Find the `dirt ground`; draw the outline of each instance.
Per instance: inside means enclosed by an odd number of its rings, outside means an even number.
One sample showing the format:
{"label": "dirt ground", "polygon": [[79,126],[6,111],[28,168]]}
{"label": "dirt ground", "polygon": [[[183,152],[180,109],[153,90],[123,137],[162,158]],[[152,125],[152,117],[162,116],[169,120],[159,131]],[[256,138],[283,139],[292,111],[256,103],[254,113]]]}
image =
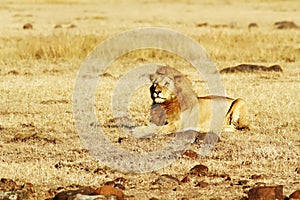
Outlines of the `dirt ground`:
{"label": "dirt ground", "polygon": [[[0,197],[10,186],[5,184],[5,179],[15,181],[20,187],[13,186],[13,191],[25,191],[23,199],[44,199],[53,197],[59,191],[86,186],[96,188],[123,176],[122,188],[126,199],[240,199],[246,196],[249,189],[259,185],[283,185],[285,196],[300,188],[300,100],[300,27],[300,1],[296,0],[275,1],[219,0],[192,1],[188,0],[170,1],[145,1],[31,0],[23,1],[3,0],[0,5],[0,144]],[[73,96],[74,86],[79,69],[89,53],[101,42],[123,31],[141,27],[162,27],[177,31],[197,41],[207,52],[219,70],[245,63],[269,66],[274,64],[282,66],[283,72],[264,72],[221,74],[222,79],[227,95],[234,98],[241,97],[248,103],[250,114],[251,130],[231,133],[222,133],[221,140],[206,157],[185,155],[163,169],[146,173],[124,173],[99,163],[83,144],[75,127],[73,116]],[[123,56],[111,64],[106,74],[98,84],[95,96],[95,108],[99,123],[103,126],[113,145],[138,153],[159,149],[171,139],[166,136],[155,141],[139,140],[113,126],[111,102],[112,93],[116,84],[126,72],[140,64],[159,63],[168,64],[175,67],[187,76],[192,83],[194,91],[199,95],[209,94],[202,77],[198,76],[183,59],[165,52],[150,50],[142,50]],[[148,125],[151,100],[147,86],[134,93],[129,106],[131,118],[139,125]],[[207,166],[209,171],[204,175],[190,176],[190,168],[200,164]],[[201,148],[201,140],[189,146],[191,151],[200,153]],[[273,23],[282,21],[294,22],[294,25],[279,27]],[[189,181],[180,181],[188,176]]]}

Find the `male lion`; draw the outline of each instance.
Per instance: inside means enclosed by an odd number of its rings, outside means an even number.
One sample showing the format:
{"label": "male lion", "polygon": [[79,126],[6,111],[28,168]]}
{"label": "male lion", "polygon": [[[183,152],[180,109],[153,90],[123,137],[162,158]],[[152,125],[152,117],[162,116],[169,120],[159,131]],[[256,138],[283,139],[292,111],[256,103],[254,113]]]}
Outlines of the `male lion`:
{"label": "male lion", "polygon": [[[244,100],[240,98],[236,99],[220,96],[208,96],[198,97],[194,91],[191,88],[189,81],[177,70],[168,66],[159,66],[155,73],[150,75],[150,79],[152,82],[150,89],[151,98],[153,102],[150,111],[151,121],[155,126],[160,128],[155,130],[153,125],[148,128],[145,132],[156,131],[160,133],[170,133],[178,131],[191,130],[202,132],[208,132],[215,131],[218,127],[220,125],[224,131],[245,130],[250,129],[247,120],[247,108]],[[219,119],[222,124],[217,124],[212,123],[213,113],[215,113],[219,116],[214,116],[214,119]],[[141,129],[135,129],[133,133],[141,132]],[[217,111],[213,112],[213,109],[217,109]],[[194,122],[196,118],[196,125]]]}
{"label": "male lion", "polygon": [[[152,82],[150,89],[151,98],[153,102],[150,109],[151,124],[147,127],[137,127],[132,130],[132,134],[138,137],[147,137],[155,133],[160,133],[165,134],[174,132],[191,130],[199,132],[211,132],[223,130],[224,131],[245,130],[249,130],[249,126],[247,122],[247,108],[245,102],[241,98],[236,99],[220,96],[210,96],[198,97],[194,91],[191,88],[189,81],[177,70],[168,66],[159,66],[155,73],[150,75],[150,79]],[[212,119],[216,119],[219,123],[212,121]]]}

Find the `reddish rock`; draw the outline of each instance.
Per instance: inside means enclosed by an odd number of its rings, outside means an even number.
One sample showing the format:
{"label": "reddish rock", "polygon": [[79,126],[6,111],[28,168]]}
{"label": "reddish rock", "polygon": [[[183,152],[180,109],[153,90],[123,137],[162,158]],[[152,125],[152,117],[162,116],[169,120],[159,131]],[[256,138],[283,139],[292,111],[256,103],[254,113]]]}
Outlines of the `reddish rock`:
{"label": "reddish rock", "polygon": [[190,174],[195,175],[201,176],[202,175],[206,175],[208,172],[208,167],[205,166],[201,164],[195,166],[190,170]]}
{"label": "reddish rock", "polygon": [[276,199],[280,200],[284,199],[283,192],[283,186],[281,185],[277,186],[270,186],[256,187],[249,190],[248,195],[248,199],[251,200],[271,200]]}
{"label": "reddish rock", "polygon": [[117,198],[117,200],[123,200],[124,198],[124,193],[119,189],[113,187],[109,185],[105,185],[107,186],[103,186],[97,189],[95,193],[96,194],[107,196],[116,196]]}
{"label": "reddish rock", "polygon": [[184,152],[183,155],[188,157],[194,159],[198,158],[198,154],[195,152],[191,150],[188,150]]}
{"label": "reddish rock", "polygon": [[300,190],[296,190],[298,191],[293,192],[289,197],[290,200],[300,200]]}

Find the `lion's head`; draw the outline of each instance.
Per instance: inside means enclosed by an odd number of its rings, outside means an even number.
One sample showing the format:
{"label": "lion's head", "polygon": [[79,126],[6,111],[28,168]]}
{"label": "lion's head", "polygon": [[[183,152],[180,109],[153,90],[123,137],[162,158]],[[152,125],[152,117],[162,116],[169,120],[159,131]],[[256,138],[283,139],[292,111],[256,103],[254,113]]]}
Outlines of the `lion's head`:
{"label": "lion's head", "polygon": [[156,70],[155,74],[151,74],[150,77],[152,84],[150,88],[150,92],[153,103],[151,109],[151,121],[157,125],[162,125],[165,121],[166,118],[178,118],[181,112],[193,107],[197,102],[197,97],[193,90],[192,90],[190,82],[187,80],[185,76],[175,69],[168,66],[161,66]]}
{"label": "lion's head", "polygon": [[150,90],[151,97],[153,101],[153,104],[164,104],[176,101],[178,101],[180,105],[181,109],[185,110],[191,103],[196,103],[196,101],[191,101],[191,99],[195,100],[196,95],[192,89],[189,81],[185,76],[175,69],[168,66],[162,66],[157,69],[155,74],[150,74],[150,79],[152,83]]}

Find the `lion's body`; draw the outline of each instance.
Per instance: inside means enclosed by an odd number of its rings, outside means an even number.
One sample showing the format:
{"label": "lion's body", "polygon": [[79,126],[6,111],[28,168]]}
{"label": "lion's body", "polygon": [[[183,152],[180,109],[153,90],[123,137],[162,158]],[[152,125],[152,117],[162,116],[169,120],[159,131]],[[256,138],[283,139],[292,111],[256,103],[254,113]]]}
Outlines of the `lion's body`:
{"label": "lion's body", "polygon": [[[186,129],[190,128],[202,132],[206,132],[214,130],[218,125],[214,123],[213,119],[218,119],[222,118],[222,123],[221,125],[225,131],[232,131],[236,129],[240,130],[243,129],[250,129],[247,120],[247,108],[245,102],[241,98],[236,99],[220,96],[210,96],[198,97],[192,90],[188,80],[175,69],[166,66],[164,67],[160,67],[157,71],[151,78],[153,84],[150,89],[151,97],[153,101],[150,114],[151,116],[151,122],[159,126],[163,126],[161,132],[172,132],[181,129]],[[197,117],[197,124],[191,122]],[[197,109],[197,114],[192,112]],[[181,114],[185,112],[185,116]],[[217,116],[213,116],[214,112]]]}

